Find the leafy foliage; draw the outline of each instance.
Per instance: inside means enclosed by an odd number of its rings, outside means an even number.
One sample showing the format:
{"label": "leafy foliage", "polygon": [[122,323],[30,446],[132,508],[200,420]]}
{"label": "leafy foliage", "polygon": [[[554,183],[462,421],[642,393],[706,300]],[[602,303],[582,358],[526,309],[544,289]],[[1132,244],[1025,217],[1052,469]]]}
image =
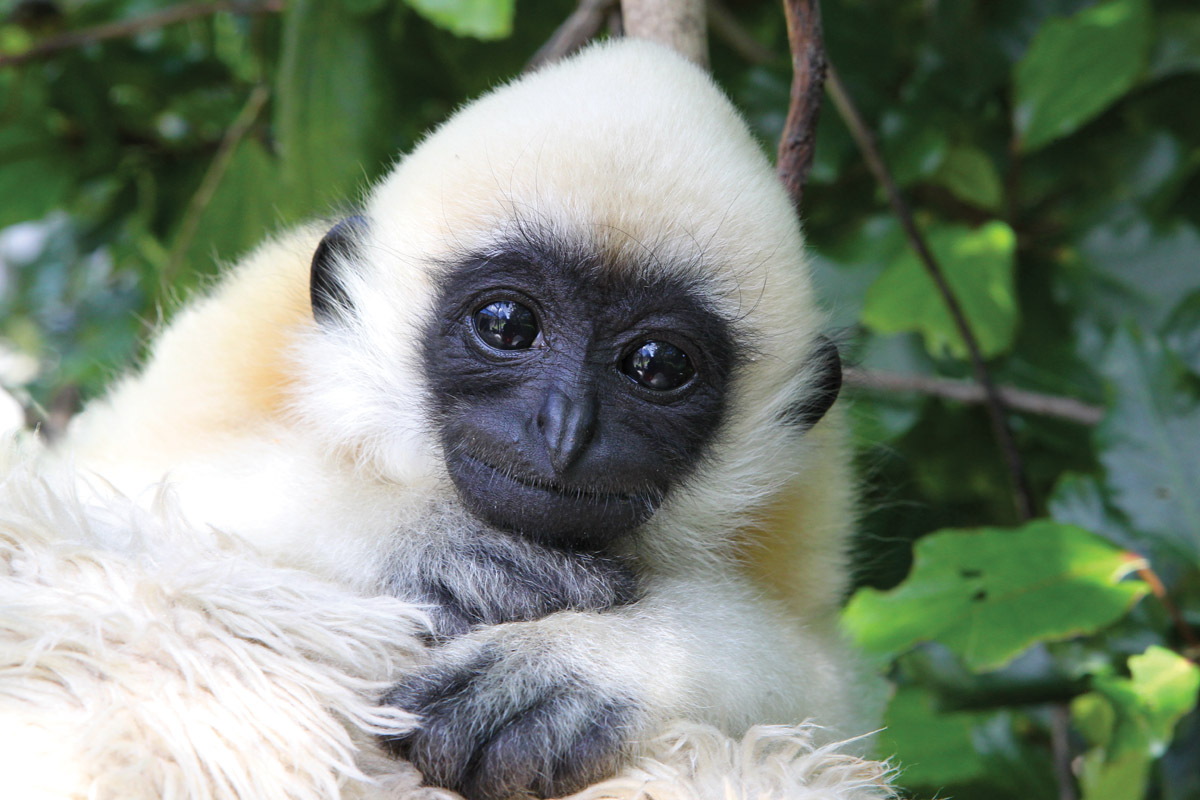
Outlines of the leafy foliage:
{"label": "leafy foliage", "polygon": [[[997,382],[1103,407],[1100,425],[1033,412],[1009,413],[1039,517],[1027,523],[1014,515],[1009,479],[982,409],[913,392],[867,392],[848,387],[867,491],[860,562],[862,588],[849,604],[846,627],[872,650],[895,688],[878,747],[897,756],[905,785],[918,796],[1058,798],[1055,758],[1069,763],[1084,798],[1200,799],[1200,713],[1196,713],[1200,577],[1200,12],[1192,0],[840,0],[823,4],[828,54],[870,126],[981,343]],[[16,0],[0,7],[0,60],[107,22],[134,25],[129,35],[72,46],[0,69],[0,383],[56,416],[96,392],[136,355],[147,329],[192,290],[271,231],[302,218],[336,213],[460,102],[515,74],[573,8],[572,0],[515,9],[512,0],[376,0],[256,2],[171,25],[138,27],[149,14],[174,6],[166,0]],[[963,341],[835,108],[822,113],[804,217],[816,275],[855,365],[922,378],[969,379]],[[782,127],[790,77],[782,15],[774,0],[729,3],[738,22],[772,57],[755,61],[713,35],[713,68],[771,152]]]}
{"label": "leafy foliage", "polygon": [[1121,617],[1146,590],[1140,582],[1120,580],[1140,565],[1141,560],[1080,528],[1037,519],[1018,530],[983,528],[963,531],[945,530],[925,537],[915,545],[913,571],[902,585],[885,593],[866,587],[853,598],[844,618],[848,629],[866,650],[895,654],[921,641],[936,640],[948,646],[973,671],[997,670],[1036,641],[1051,641],[1102,629]]}

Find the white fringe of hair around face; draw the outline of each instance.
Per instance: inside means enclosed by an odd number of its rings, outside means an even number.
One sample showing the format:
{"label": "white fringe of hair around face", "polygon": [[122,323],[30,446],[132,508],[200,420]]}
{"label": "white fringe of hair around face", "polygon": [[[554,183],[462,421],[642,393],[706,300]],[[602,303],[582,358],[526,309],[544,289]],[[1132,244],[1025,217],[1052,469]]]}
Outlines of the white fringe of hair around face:
{"label": "white fringe of hair around face", "polygon": [[[458,796],[422,786],[412,767],[381,755],[372,735],[416,724],[409,715],[374,702],[392,677],[424,658],[419,637],[426,620],[420,609],[390,597],[361,597],[297,571],[271,565],[230,536],[189,527],[163,488],[147,511],[96,481],[80,480],[68,466],[48,464],[31,443],[0,442],[0,796],[17,800],[318,800],[428,800]],[[809,728],[758,727],[737,743],[712,728],[680,723],[649,743],[645,755],[623,772],[576,795],[581,800],[767,800],[870,800],[888,797],[888,765],[838,753],[836,746],[814,746]]]}

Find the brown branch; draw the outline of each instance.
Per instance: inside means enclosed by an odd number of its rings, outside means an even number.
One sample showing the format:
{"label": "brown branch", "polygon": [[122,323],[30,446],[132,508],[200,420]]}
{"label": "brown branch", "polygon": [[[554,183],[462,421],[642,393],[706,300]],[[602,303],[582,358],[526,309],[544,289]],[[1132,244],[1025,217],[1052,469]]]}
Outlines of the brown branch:
{"label": "brown branch", "polygon": [[52,55],[58,52],[112,39],[129,37],[147,31],[222,12],[228,12],[244,15],[282,12],[285,5],[285,0],[220,0],[216,2],[181,4],[142,17],[99,25],[46,38],[23,52],[8,55],[0,54],[0,68],[18,65]]}
{"label": "brown branch", "polygon": [[549,63],[555,62],[573,53],[597,35],[607,22],[609,14],[618,7],[619,0],[581,0],[577,7],[526,64],[525,71],[531,72]]}
{"label": "brown branch", "polygon": [[183,259],[191,245],[203,216],[228,168],[236,148],[251,128],[269,97],[271,91],[264,85],[258,85],[251,92],[241,111],[227,130],[197,190],[190,200],[167,264],[160,277],[163,286],[172,286]]}
{"label": "brown branch", "polygon": [[901,193],[885,163],[872,135],[849,96],[832,64],[828,68],[828,86],[832,100],[849,128],[870,168],[885,191],[890,205],[899,219],[909,241],[937,288],[967,348],[976,379],[982,388],[994,436],[1005,460],[1012,484],[1014,505],[1019,519],[1025,522],[1033,517],[1032,493],[1027,482],[1022,459],[1007,421],[1005,404],[986,366],[976,337],[941,268],[916,224],[911,210]]}
{"label": "brown branch", "polygon": [[826,64],[820,14],[816,0],[785,0],[784,4],[793,71],[788,115],[779,145],[777,159],[777,173],[791,198],[796,212],[800,212],[803,193],[813,161],[817,126],[823,93],[822,88],[826,78]]}
{"label": "brown branch", "polygon": [[707,68],[709,64],[705,4],[704,0],[673,0],[666,2],[659,0],[620,0],[623,26],[626,36],[647,39],[664,44],[695,63]]}
{"label": "brown branch", "polygon": [[[919,375],[908,375],[884,371],[869,371],[848,367],[844,372],[845,384],[863,390],[889,393],[900,392],[911,392],[943,398],[966,404],[981,404],[986,402],[985,392],[979,384],[943,378]],[[1086,426],[1095,426],[1103,418],[1104,409],[1073,398],[1043,394],[1007,386],[1000,386],[996,388],[1009,409],[1041,416],[1055,417]]]}

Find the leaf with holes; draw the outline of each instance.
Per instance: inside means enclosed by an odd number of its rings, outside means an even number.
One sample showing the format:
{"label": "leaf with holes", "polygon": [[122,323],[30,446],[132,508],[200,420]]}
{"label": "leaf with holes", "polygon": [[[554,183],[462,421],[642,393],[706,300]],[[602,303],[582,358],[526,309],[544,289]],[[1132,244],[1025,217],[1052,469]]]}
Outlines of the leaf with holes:
{"label": "leaf with holes", "polygon": [[1038,519],[1018,529],[944,530],[921,539],[914,548],[914,569],[905,581],[891,591],[860,590],[848,605],[843,621],[852,635],[866,650],[895,654],[923,641],[937,640],[951,649],[974,671],[1000,668],[1035,641],[1061,639],[1098,630],[1119,619],[1147,590],[1143,582],[1123,579],[1141,560],[1081,528]]}

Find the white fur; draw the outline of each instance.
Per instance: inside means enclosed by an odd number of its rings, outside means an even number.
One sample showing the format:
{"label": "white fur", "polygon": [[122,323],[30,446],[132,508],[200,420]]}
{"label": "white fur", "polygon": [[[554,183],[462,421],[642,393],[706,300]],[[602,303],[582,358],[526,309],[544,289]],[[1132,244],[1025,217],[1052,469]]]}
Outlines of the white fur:
{"label": "white fur", "polygon": [[[616,269],[675,272],[695,282],[735,323],[735,337],[751,356],[736,376],[727,417],[708,458],[642,529],[630,554],[641,567],[645,600],[605,614],[566,612],[474,632],[450,645],[463,651],[499,638],[519,652],[547,650],[601,686],[634,693],[647,709],[646,732],[682,716],[740,735],[755,723],[819,722],[825,738],[861,735],[873,725],[855,661],[836,635],[835,614],[847,585],[846,540],[853,523],[852,482],[837,408],[807,434],[781,423],[781,414],[813,381],[808,356],[825,318],[814,305],[799,226],[775,175],[737,113],[706,75],[670,52],[644,42],[600,46],[491,93],[463,109],[408,156],[366,198],[369,233],[360,263],[346,273],[354,309],[340,331],[316,326],[308,309],[308,265],[322,229],[305,227],[269,242],[232,270],[211,293],[188,306],[157,340],[148,364],[77,418],[63,450],[91,476],[100,476],[155,515],[152,487],[167,479],[181,509],[135,530],[156,559],[194,553],[196,533],[214,526],[248,540],[274,568],[295,567],[368,595],[381,589],[388,556],[401,550],[405,536],[435,537],[461,516],[428,423],[415,347],[441,264],[464,252],[485,250],[528,225],[601,253]],[[374,654],[387,643],[370,615],[342,635],[310,642],[320,664],[351,638]],[[294,636],[284,620],[321,625],[299,597],[279,610],[280,643]],[[340,743],[312,763],[343,781],[351,779]],[[272,726],[251,710],[234,709],[236,719]],[[332,703],[333,710],[357,723],[362,712]],[[335,658],[329,663],[365,680],[357,666]],[[207,578],[198,592],[227,584]]]}
{"label": "white fur", "polygon": [[[372,701],[392,671],[424,657],[412,635],[423,623],[421,611],[388,597],[367,598],[263,562],[230,537],[188,529],[164,490],[144,508],[101,486],[81,497],[71,471],[39,463],[36,453],[19,454],[11,442],[0,450],[0,746],[2,796],[31,800],[146,800],[183,797],[192,800],[358,798],[365,800],[431,800],[458,796],[420,786],[415,770],[379,754],[369,734],[412,724],[400,713]],[[838,745],[815,745],[813,729],[753,727],[740,744],[709,726],[679,722],[668,725],[621,774],[577,794],[579,800],[730,800],[869,800],[890,797],[888,765],[838,753]]]}

